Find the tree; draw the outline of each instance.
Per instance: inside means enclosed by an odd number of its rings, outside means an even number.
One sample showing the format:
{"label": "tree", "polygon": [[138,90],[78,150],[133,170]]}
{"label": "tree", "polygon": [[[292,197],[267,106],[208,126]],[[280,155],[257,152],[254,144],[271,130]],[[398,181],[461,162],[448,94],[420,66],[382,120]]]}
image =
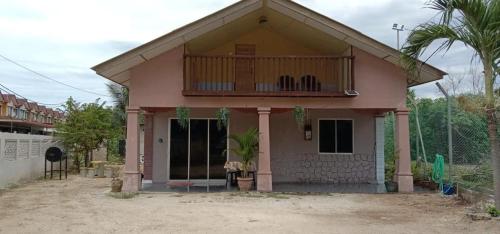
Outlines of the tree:
{"label": "tree", "polygon": [[107,85],[108,91],[111,95],[113,99],[114,107],[114,116],[120,124],[124,127],[126,126],[126,110],[128,106],[129,99],[128,88],[114,83],[110,83],[108,84]]}
{"label": "tree", "polygon": [[496,0],[432,0],[427,3],[428,7],[438,11],[441,16],[439,22],[431,22],[422,24],[416,27],[410,34],[402,50],[402,61],[412,78],[418,78],[419,68],[421,64],[417,60],[429,47],[434,42],[438,41],[440,45],[431,55],[431,56],[440,51],[448,51],[455,42],[461,42],[467,47],[472,48],[475,53],[475,57],[479,57],[483,65],[484,73],[485,102],[484,104],[488,122],[488,135],[490,147],[490,153],[495,170],[494,174],[495,182],[495,199],[496,207],[500,209],[500,147],[497,138],[497,125],[494,89],[495,78],[499,73],[500,38],[499,34],[500,24],[500,1]]}
{"label": "tree", "polygon": [[99,148],[105,141],[113,138],[120,134],[120,128],[116,127],[117,125],[113,123],[113,113],[111,109],[104,107],[105,102],[99,104],[99,99],[92,103],[80,104],[70,97],[65,104],[66,113],[66,117],[64,121],[56,123],[56,129],[57,137],[59,137],[67,148],[75,154],[75,164],[79,170],[80,162],[79,154],[84,154],[84,165],[87,167],[92,159],[92,151]]}

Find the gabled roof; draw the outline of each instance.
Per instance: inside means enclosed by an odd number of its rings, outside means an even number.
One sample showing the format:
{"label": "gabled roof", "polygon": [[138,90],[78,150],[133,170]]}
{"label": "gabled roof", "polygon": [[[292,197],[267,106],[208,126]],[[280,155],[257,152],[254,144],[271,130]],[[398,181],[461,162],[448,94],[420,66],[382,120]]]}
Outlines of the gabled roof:
{"label": "gabled roof", "polygon": [[18,104],[17,99],[15,95],[11,94],[6,94],[6,98],[7,96],[6,100],[10,101],[14,106],[18,107],[19,106],[19,102]]}
{"label": "gabled roof", "polygon": [[38,110],[38,106],[37,103],[33,102],[29,102],[30,109],[35,112],[36,112],[40,111]]}
{"label": "gabled roof", "polygon": [[45,114],[47,113],[47,108],[45,106],[41,105],[39,105],[38,108],[40,112],[40,113]]}
{"label": "gabled roof", "polygon": [[8,94],[2,94],[0,93],[1,98],[2,96],[2,101],[8,103],[9,102],[9,98]]}
{"label": "gabled roof", "polygon": [[17,102],[19,107],[24,106],[26,109],[30,109],[30,107],[27,100],[25,99],[17,99]]}
{"label": "gabled roof", "polygon": [[[102,76],[121,84],[127,84],[130,69],[155,57],[172,49],[189,42],[194,39],[225,26],[253,12],[263,9],[270,10],[300,22],[316,30],[320,31],[360,49],[380,58],[399,66],[400,52],[393,48],[375,40],[347,26],[307,8],[297,3],[287,0],[243,0],[205,17],[131,50],[95,66],[91,68]],[[428,64],[422,65],[421,79],[413,83],[409,83],[409,86],[416,85],[443,78],[441,77],[447,73]]]}

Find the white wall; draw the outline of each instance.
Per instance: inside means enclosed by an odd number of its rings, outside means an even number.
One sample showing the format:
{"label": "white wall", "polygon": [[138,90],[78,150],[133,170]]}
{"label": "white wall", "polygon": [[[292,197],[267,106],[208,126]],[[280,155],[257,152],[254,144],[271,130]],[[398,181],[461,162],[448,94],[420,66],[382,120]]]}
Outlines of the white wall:
{"label": "white wall", "polygon": [[[24,180],[30,180],[43,176],[44,166],[44,155],[47,148],[58,144],[52,136],[35,135],[11,133],[0,133],[0,188],[4,188],[10,184],[14,184]],[[57,169],[58,162],[53,164]]]}

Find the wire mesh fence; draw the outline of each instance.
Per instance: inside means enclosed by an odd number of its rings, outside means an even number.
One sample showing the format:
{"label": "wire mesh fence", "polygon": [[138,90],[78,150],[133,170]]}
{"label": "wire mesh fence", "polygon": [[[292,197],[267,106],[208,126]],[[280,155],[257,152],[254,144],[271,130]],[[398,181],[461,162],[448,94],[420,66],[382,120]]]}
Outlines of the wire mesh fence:
{"label": "wire mesh fence", "polygon": [[[431,180],[432,166],[437,154],[442,155],[445,160],[444,178],[446,182],[456,183],[464,187],[483,192],[493,193],[493,171],[491,159],[489,153],[490,149],[488,137],[487,119],[483,109],[464,104],[460,98],[452,99],[452,159],[451,166],[448,145],[447,106],[445,98],[438,99],[419,99],[415,102],[408,105],[411,109],[410,116],[410,137],[412,164],[412,169],[415,180]],[[394,159],[393,135],[394,121],[389,114],[386,119],[386,164]]]}

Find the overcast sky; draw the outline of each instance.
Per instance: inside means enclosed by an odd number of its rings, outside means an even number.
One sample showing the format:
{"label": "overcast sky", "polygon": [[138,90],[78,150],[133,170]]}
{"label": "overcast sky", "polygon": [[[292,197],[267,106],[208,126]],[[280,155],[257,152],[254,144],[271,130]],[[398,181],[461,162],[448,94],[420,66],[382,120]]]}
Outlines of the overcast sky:
{"label": "overcast sky", "polygon": [[[31,0],[0,0],[0,54],[41,73],[62,82],[87,90],[102,94],[107,94],[105,85],[108,81],[94,73],[90,67],[222,8],[237,1],[231,0],[192,0],[186,1],[156,0],[140,1],[110,0],[59,0]],[[301,4],[358,30],[365,34],[390,46],[396,47],[396,33],[391,28],[393,23],[403,24],[409,29],[434,17],[436,12],[423,7],[425,0],[355,0],[343,1],[321,0],[297,0]],[[0,58],[0,83],[20,94],[30,99],[45,103],[63,103],[70,95],[82,102],[92,101],[100,96],[73,89],[37,76]],[[452,74],[468,72],[472,52],[461,45],[457,46],[445,56],[435,56],[430,63]],[[418,96],[432,97],[439,94],[433,83],[417,87]],[[401,42],[406,38],[408,30],[401,33]],[[103,95],[101,99],[110,100]]]}

